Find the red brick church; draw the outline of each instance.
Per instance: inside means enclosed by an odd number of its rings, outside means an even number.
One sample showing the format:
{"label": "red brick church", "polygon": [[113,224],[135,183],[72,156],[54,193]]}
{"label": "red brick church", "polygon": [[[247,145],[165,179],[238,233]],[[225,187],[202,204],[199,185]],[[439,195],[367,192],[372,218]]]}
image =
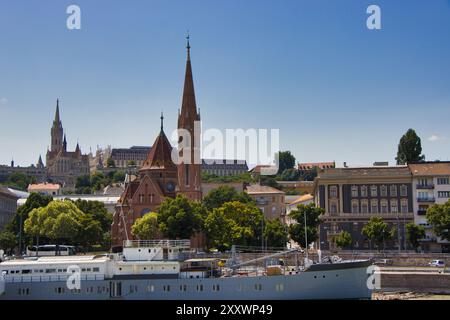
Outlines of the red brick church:
{"label": "red brick church", "polygon": [[[132,240],[131,227],[135,220],[150,212],[155,212],[166,197],[174,197],[178,194],[184,194],[188,199],[200,201],[202,197],[201,188],[201,164],[195,159],[200,159],[200,149],[194,147],[187,149],[190,154],[190,162],[175,164],[172,160],[172,147],[163,130],[163,118],[161,114],[161,130],[154,143],[136,178],[126,181],[125,189],[118,202],[113,216],[112,231],[112,245],[122,245],[124,240]],[[190,46],[188,37],[186,70],[181,110],[178,117],[179,142],[181,146],[182,136],[180,132],[185,129],[190,134],[191,140],[187,145],[192,146],[199,146],[198,142],[199,136],[194,136],[195,121],[200,121],[200,116],[196,104],[190,57]],[[179,153],[180,159],[183,155]],[[201,245],[193,243],[194,246]]]}

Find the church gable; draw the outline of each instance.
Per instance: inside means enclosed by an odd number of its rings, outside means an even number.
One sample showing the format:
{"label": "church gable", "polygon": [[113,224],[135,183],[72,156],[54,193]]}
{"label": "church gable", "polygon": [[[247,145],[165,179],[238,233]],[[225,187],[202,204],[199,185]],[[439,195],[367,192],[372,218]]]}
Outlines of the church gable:
{"label": "church gable", "polygon": [[146,175],[140,180],[139,185],[132,197],[132,203],[138,205],[143,205],[143,204],[152,206],[160,204],[164,199],[164,194],[160,188],[158,183]]}

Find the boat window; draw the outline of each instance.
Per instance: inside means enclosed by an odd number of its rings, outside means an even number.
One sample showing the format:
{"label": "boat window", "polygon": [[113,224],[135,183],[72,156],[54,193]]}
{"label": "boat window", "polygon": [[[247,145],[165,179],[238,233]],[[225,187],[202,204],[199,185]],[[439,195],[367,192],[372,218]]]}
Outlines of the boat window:
{"label": "boat window", "polygon": [[56,271],[56,269],[47,269],[46,268],[45,273],[55,273]]}
{"label": "boat window", "polygon": [[26,274],[31,273],[31,270],[27,269],[23,269],[25,270],[22,270],[22,274]]}
{"label": "boat window", "polygon": [[94,267],[93,270],[93,272],[99,272],[99,267]]}

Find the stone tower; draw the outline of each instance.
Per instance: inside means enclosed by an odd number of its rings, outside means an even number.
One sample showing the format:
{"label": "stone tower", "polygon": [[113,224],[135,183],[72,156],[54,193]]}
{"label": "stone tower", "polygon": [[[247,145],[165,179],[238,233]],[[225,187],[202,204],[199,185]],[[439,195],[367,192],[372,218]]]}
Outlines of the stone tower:
{"label": "stone tower", "polygon": [[59,109],[59,100],[57,100],[56,110],[55,114],[55,118],[53,122],[53,125],[51,129],[51,151],[54,152],[59,152],[63,147],[63,129],[62,124],[60,120]]}

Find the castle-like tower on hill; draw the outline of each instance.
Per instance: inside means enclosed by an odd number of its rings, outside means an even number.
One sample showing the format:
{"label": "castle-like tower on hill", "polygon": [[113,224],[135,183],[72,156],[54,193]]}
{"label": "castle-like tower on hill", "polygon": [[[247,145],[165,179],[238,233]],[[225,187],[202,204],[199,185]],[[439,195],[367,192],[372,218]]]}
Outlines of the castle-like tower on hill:
{"label": "castle-like tower on hill", "polygon": [[51,146],[50,150],[47,150],[46,159],[46,166],[47,176],[52,182],[61,184],[66,189],[74,188],[77,177],[83,175],[89,175],[90,171],[89,166],[89,159],[88,155],[83,155],[78,143],[74,152],[67,151],[67,140],[63,130],[62,123],[60,119],[59,100],[57,100],[55,116],[51,130]]}
{"label": "castle-like tower on hill", "polygon": [[[185,150],[189,155],[190,161],[182,162],[176,165],[172,160],[172,147],[164,132],[163,123],[163,115],[161,115],[161,127],[160,132],[153,144],[152,148],[142,166],[137,177],[127,177],[125,189],[116,206],[116,210],[113,216],[112,231],[112,245],[122,245],[124,240],[134,239],[131,233],[131,227],[137,219],[148,213],[156,210],[166,197],[174,198],[178,194],[184,194],[188,199],[200,201],[202,197],[201,188],[201,167],[199,143],[200,135],[194,135],[195,125],[199,126],[200,116],[196,104],[190,56],[190,46],[188,38],[186,69],[182,102],[181,110],[178,116],[178,130],[186,130],[190,133],[190,148]],[[197,236],[190,240],[193,241],[192,246],[200,246],[202,236]]]}

